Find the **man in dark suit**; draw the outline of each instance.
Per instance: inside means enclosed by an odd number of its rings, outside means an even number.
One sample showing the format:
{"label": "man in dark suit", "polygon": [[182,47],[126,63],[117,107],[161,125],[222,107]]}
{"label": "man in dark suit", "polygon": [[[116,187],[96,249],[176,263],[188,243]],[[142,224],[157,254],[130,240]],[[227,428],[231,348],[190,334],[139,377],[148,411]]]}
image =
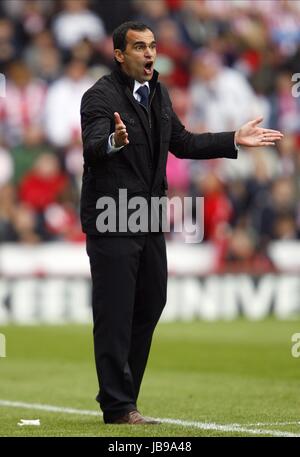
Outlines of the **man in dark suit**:
{"label": "man in dark suit", "polygon": [[[166,168],[168,150],[180,158],[205,159],[221,157],[237,158],[237,145],[260,146],[272,144],[282,136],[279,132],[258,127],[260,119],[249,122],[235,132],[192,134],[184,128],[174,111],[166,88],[158,82],[158,74],[154,69],[156,54],[156,45],[153,33],[146,25],[134,22],[121,24],[114,32],[113,37],[116,68],[110,75],[103,77],[84,94],[81,107],[82,133],[84,152],[84,170],[81,203],[81,216],[83,229],[87,236],[87,251],[90,261],[93,288],[94,350],[100,390],[97,398],[103,411],[104,423],[147,424],[156,422],[141,415],[137,409],[137,400],[150,348],[152,335],[166,302],[167,266],[165,240],[161,229],[153,233],[150,226],[137,231],[128,226],[121,228],[120,211],[127,210],[127,200],[135,196],[143,197],[147,203],[153,197],[162,197],[167,189]],[[98,222],[105,205],[99,203],[103,197],[114,203],[117,214],[112,230],[102,230]],[[119,189],[126,189],[126,201],[119,198]]]}

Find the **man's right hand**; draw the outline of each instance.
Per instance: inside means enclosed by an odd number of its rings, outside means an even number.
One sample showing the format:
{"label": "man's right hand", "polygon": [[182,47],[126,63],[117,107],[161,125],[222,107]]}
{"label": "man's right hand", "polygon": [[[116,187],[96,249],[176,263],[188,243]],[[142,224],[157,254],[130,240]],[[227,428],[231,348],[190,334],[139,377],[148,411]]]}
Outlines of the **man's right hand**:
{"label": "man's right hand", "polygon": [[126,145],[129,144],[128,135],[125,124],[123,122],[120,117],[119,113],[115,112],[114,115],[115,124],[114,141],[115,147],[121,147]]}

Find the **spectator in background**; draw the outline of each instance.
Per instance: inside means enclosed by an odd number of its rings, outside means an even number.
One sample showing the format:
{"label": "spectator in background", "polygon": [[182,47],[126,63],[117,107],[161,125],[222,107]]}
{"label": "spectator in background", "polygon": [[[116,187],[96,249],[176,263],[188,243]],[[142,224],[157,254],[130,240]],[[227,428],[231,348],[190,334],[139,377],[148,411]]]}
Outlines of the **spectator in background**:
{"label": "spectator in background", "polygon": [[291,0],[281,0],[277,2],[273,2],[273,7],[270,14],[266,17],[266,21],[272,41],[278,45],[282,55],[289,56],[296,52],[297,47],[300,43],[300,11],[299,2]]}
{"label": "spectator in background", "polygon": [[28,65],[36,75],[48,83],[48,84],[54,82],[61,74],[63,70],[62,65],[62,60],[61,55],[55,44],[54,38],[49,30],[43,30],[42,32],[38,33],[34,36],[24,52],[24,59]]}
{"label": "spectator in background", "polygon": [[168,18],[168,9],[165,0],[146,1],[142,0],[133,0],[132,2],[134,7],[136,11],[136,19],[141,22],[146,23],[152,28],[156,31],[156,28],[159,20],[166,19]]}
{"label": "spectator in background", "polygon": [[273,233],[275,240],[294,240],[299,239],[299,230],[296,221],[294,211],[290,212],[284,213],[277,215],[277,216],[274,222]]}
{"label": "spectator in background", "polygon": [[298,140],[298,136],[293,132],[289,132],[285,135],[283,144],[278,147],[279,157],[277,158],[278,162],[278,168],[281,174],[285,176],[299,175],[299,162],[300,148],[300,144]]}
{"label": "spectator in background", "polygon": [[93,43],[87,39],[82,40],[73,47],[71,51],[71,55],[73,59],[78,60],[84,61],[88,67],[90,76],[95,80],[105,74],[108,74],[114,63],[111,61],[111,57],[112,41],[110,36],[98,43]]}
{"label": "spectator in background", "polygon": [[[23,0],[2,0],[1,4],[4,14],[11,18],[15,22],[25,22],[25,18],[31,17],[31,11],[33,16],[37,15],[37,16],[41,17],[40,21],[46,26],[47,20],[50,15],[54,12],[54,4],[53,0],[27,0],[26,2]],[[35,21],[30,21],[33,23]]]}
{"label": "spectator in background", "polygon": [[256,228],[257,220],[260,218],[261,210],[268,198],[270,185],[273,179],[276,179],[278,174],[277,159],[271,151],[261,150],[257,150],[253,155],[251,154],[252,161],[249,162],[249,174],[245,175],[240,174],[235,176],[222,175],[226,177],[226,192],[230,200],[232,207],[232,213],[230,219],[230,226],[234,228],[242,225],[244,228],[253,230],[257,235],[257,245],[260,246],[259,239],[260,235]]}
{"label": "spectator in background", "polygon": [[26,130],[24,134],[22,143],[12,147],[10,151],[14,166],[14,172],[13,181],[17,186],[23,178],[26,173],[30,172],[34,165],[38,156],[47,149],[50,148],[45,144],[44,133],[40,126],[32,125]]}
{"label": "spectator in background", "polygon": [[245,222],[243,227],[253,230],[257,237],[257,247],[264,250],[269,239],[265,232],[262,231],[262,215],[267,207],[272,206],[270,198],[270,191],[273,182],[277,181],[280,171],[278,164],[278,156],[272,155],[265,150],[253,154],[252,173],[245,182],[244,185],[246,189],[246,197],[244,204],[246,207],[243,213],[236,216],[235,225],[236,226],[240,225],[241,220]]}
{"label": "spectator in background", "polygon": [[56,240],[63,240],[73,242],[81,242],[85,240],[85,234],[82,232],[78,217],[78,213],[76,208],[78,203],[78,197],[69,182],[68,184],[64,189],[57,197],[56,201],[48,205],[44,213],[45,230]]}
{"label": "spectator in background", "polygon": [[[266,243],[279,237],[281,238],[285,238],[284,234],[289,224],[282,224],[283,220],[286,220],[291,217],[296,220],[297,207],[295,183],[291,177],[280,177],[271,184],[271,192],[266,195],[264,199],[260,201],[260,205],[256,205],[252,207],[252,213],[254,217],[253,221],[253,225],[256,231],[261,237],[263,242]],[[289,235],[291,232],[290,227],[289,225],[288,231]],[[297,231],[296,226],[294,232],[295,234]]]}
{"label": "spectator in background", "polygon": [[198,195],[203,195],[204,199],[204,232],[205,240],[219,242],[224,236],[224,234],[232,216],[232,208],[231,203],[226,193],[224,185],[216,173],[212,171],[206,174],[196,183],[198,187],[196,191]]}
{"label": "spectator in background", "polygon": [[16,192],[14,186],[10,184],[5,185],[0,187],[0,242],[19,242],[33,244],[40,242],[43,240],[42,236],[39,230],[37,217],[33,209],[17,201]]}
{"label": "spectator in background", "polygon": [[16,56],[13,58],[23,58],[23,53],[26,48],[32,39],[48,27],[49,18],[54,9],[55,2],[51,0],[1,0],[1,4],[5,14],[14,28],[14,44],[16,51]]}
{"label": "spectator in background", "polygon": [[58,197],[65,189],[68,184],[68,178],[62,171],[57,157],[53,154],[44,151],[37,159],[31,172],[30,172],[24,176],[20,183],[19,192],[21,202],[22,202],[28,205],[37,212],[42,212],[46,210],[47,206],[56,201]]}
{"label": "spectator in background", "polygon": [[166,76],[164,76],[163,81],[170,87],[174,86],[179,87],[187,87],[189,79],[189,64],[191,56],[191,51],[187,46],[182,43],[181,32],[177,23],[173,20],[169,18],[159,20],[157,27],[157,39],[158,43],[157,48],[157,59],[156,64],[158,71],[164,75],[166,66],[170,69]]}
{"label": "spectator in background", "polygon": [[7,241],[24,243],[29,244],[36,244],[42,242],[43,240],[47,240],[47,238],[43,238],[40,232],[39,224],[37,215],[33,209],[29,206],[25,204],[19,202],[13,209],[11,221],[10,237]]}
{"label": "spectator in background", "polygon": [[189,46],[193,51],[200,47],[208,45],[226,26],[226,13],[223,18],[222,11],[222,3],[217,5],[216,11],[212,11],[210,1],[198,1],[182,0],[181,7],[176,10],[175,17],[181,28],[184,39],[184,43]]}
{"label": "spectator in background", "polygon": [[257,249],[257,241],[254,232],[246,228],[237,227],[229,235],[219,259],[219,263],[218,272],[223,272],[261,274],[275,270],[268,256],[262,251]]}
{"label": "spectator in background", "polygon": [[41,32],[46,28],[47,24],[47,13],[51,11],[50,3],[46,1],[42,0],[28,0],[25,2],[23,2],[21,12],[20,19],[25,37],[28,41],[37,34]]}
{"label": "spectator in background", "polygon": [[15,34],[15,28],[13,22],[6,18],[0,18],[0,67],[3,72],[3,66],[7,63],[13,59],[17,57],[17,46]]}
{"label": "spectator in background", "polygon": [[255,95],[246,79],[237,71],[223,66],[221,57],[209,49],[201,49],[195,53],[192,62],[190,92],[191,105],[188,118],[190,127],[196,131],[215,131],[217,125],[223,131],[237,128],[239,124],[247,121],[252,117],[258,115],[259,109]]}
{"label": "spectator in background", "polygon": [[244,220],[248,217],[249,197],[249,193],[246,184],[243,179],[231,179],[227,184],[227,194],[230,201],[231,206],[232,210],[230,220],[230,226],[235,227],[240,224],[240,220]]}
{"label": "spectator in background", "polygon": [[0,116],[1,122],[0,133],[9,145],[15,145],[21,143],[27,129],[34,125],[41,125],[47,87],[44,82],[36,78],[24,61],[18,60],[11,63],[8,68],[8,74],[6,90],[6,98],[0,100]]}
{"label": "spectator in background", "polygon": [[66,66],[65,75],[58,79],[49,89],[45,105],[44,117],[46,137],[54,145],[60,147],[66,147],[75,138],[79,139],[81,130],[80,125],[80,103],[83,93],[90,87],[93,82],[88,73],[86,64],[84,61],[72,58]]}
{"label": "spectator in background", "polygon": [[130,0],[111,0],[107,1],[91,0],[90,3],[91,6],[97,15],[101,17],[105,25],[108,34],[111,34],[114,29],[121,23],[125,21],[129,18],[133,18],[135,14],[134,1]]}
{"label": "spectator in background", "polygon": [[69,50],[84,38],[87,38],[93,42],[98,42],[103,40],[106,35],[103,22],[100,17],[93,13],[89,8],[89,4],[88,0],[62,0],[62,10],[55,18],[53,22],[53,32],[59,46],[64,50]]}

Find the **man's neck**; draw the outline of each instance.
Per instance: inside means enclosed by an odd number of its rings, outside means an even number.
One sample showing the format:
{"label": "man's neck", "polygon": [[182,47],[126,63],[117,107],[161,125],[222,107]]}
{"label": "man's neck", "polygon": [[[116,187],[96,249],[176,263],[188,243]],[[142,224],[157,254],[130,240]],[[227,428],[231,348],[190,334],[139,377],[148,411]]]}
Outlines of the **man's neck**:
{"label": "man's neck", "polygon": [[[134,88],[135,80],[126,73],[121,67],[122,66],[116,66],[114,73],[125,83],[133,92]],[[152,91],[157,82],[158,76],[159,75],[157,71],[155,69],[154,72],[152,79],[149,81],[147,81],[149,85],[150,92]]]}

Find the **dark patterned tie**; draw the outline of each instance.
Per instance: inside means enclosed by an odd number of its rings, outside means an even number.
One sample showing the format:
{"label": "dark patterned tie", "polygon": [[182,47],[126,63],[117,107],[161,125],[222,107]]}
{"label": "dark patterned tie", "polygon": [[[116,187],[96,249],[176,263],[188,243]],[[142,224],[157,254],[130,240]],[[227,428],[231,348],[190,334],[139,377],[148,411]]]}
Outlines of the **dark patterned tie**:
{"label": "dark patterned tie", "polygon": [[145,84],[144,86],[140,86],[138,90],[136,92],[140,95],[141,99],[139,103],[143,105],[147,110],[148,108],[149,91],[148,88]]}

